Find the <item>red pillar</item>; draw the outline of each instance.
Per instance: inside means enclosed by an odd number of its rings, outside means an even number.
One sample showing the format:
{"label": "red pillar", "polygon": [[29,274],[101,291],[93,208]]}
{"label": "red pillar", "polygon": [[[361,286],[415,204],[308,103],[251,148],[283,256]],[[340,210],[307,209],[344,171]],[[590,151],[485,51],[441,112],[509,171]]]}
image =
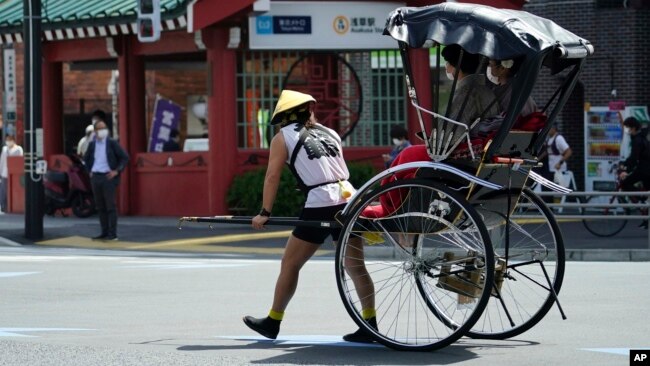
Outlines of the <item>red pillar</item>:
{"label": "red pillar", "polygon": [[47,162],[49,157],[55,154],[64,154],[63,137],[63,84],[62,63],[43,60],[42,67],[42,107],[44,112],[42,115],[43,139],[44,147],[44,158]]}
{"label": "red pillar", "polygon": [[[429,63],[429,49],[410,49],[409,54],[415,87],[417,92],[418,101],[421,107],[432,110],[432,96],[431,73]],[[416,110],[411,104],[411,99],[407,96],[407,100],[408,120],[407,127],[409,134],[409,139],[417,144],[425,143],[414,136],[421,130]],[[431,116],[423,112],[423,120],[429,134],[431,125]]]}
{"label": "red pillar", "polygon": [[130,207],[130,197],[137,195],[136,188],[135,159],[137,154],[146,151],[145,96],[145,71],[143,58],[134,54],[131,42],[135,42],[134,37],[126,37],[122,39],[118,60],[119,80],[119,97],[118,101],[119,107],[118,123],[119,139],[121,146],[126,149],[130,157],[129,167],[122,173],[118,204],[121,214],[129,214],[137,211],[137,207]]}
{"label": "red pillar", "polygon": [[237,88],[236,81],[236,51],[227,48],[229,33],[227,28],[208,27],[203,32],[206,46],[210,79],[209,84],[208,109],[209,156],[208,160],[209,212],[215,215],[227,213],[226,195],[230,184],[235,174],[237,154],[237,137],[236,122],[237,118],[236,105]]}

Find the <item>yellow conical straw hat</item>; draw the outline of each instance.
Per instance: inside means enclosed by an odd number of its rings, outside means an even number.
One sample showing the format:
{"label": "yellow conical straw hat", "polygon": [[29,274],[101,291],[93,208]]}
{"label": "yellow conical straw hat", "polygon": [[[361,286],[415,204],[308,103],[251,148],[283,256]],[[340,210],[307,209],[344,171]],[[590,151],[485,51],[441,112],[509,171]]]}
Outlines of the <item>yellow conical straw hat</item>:
{"label": "yellow conical straw hat", "polygon": [[273,125],[281,122],[281,118],[275,118],[281,116],[282,112],[284,112],[308,102],[317,102],[311,95],[291,90],[283,90],[278,101],[275,109],[272,116],[271,120],[271,124]]}

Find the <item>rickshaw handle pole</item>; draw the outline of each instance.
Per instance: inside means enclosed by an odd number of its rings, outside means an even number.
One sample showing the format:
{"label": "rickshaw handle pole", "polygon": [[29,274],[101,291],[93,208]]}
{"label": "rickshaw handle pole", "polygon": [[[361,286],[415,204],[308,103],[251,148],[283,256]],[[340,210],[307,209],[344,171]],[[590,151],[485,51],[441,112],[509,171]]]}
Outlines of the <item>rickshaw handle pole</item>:
{"label": "rickshaw handle pole", "polygon": [[[341,224],[336,221],[301,220],[295,217],[272,217],[267,221],[265,225],[274,226],[294,226],[309,227],[332,228],[340,228]],[[209,223],[213,224],[217,223],[230,224],[244,224],[251,225],[252,223],[253,216],[209,216],[207,217],[181,217],[179,220],[179,228],[181,228],[184,222],[190,222]]]}

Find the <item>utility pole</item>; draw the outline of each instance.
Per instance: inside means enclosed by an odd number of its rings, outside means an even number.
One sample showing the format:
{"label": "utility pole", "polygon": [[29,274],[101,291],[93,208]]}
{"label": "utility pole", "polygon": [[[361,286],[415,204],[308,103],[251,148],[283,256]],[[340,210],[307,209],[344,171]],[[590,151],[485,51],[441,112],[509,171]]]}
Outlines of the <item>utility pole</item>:
{"label": "utility pole", "polygon": [[36,240],[43,238],[43,210],[44,194],[42,180],[42,175],[36,174],[36,162],[42,158],[43,154],[42,111],[42,91],[41,14],[41,5],[40,0],[23,0],[23,11],[24,17],[23,22],[24,50],[24,115],[23,122],[25,141],[24,164],[25,178],[25,238]]}

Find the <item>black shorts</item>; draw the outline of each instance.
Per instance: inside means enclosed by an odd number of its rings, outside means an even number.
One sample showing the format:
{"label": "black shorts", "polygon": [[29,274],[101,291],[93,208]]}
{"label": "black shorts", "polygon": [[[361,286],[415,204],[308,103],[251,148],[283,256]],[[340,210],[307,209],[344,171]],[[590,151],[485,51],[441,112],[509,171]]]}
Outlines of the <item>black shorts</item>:
{"label": "black shorts", "polygon": [[[296,238],[315,244],[323,244],[326,238],[331,235],[334,241],[338,241],[341,230],[340,228],[303,227],[301,226],[295,228],[292,233]],[[333,221],[336,214],[344,208],[347,204],[341,204],[341,205],[322,207],[310,208],[303,208],[301,213],[298,219],[307,221],[312,220]]]}

